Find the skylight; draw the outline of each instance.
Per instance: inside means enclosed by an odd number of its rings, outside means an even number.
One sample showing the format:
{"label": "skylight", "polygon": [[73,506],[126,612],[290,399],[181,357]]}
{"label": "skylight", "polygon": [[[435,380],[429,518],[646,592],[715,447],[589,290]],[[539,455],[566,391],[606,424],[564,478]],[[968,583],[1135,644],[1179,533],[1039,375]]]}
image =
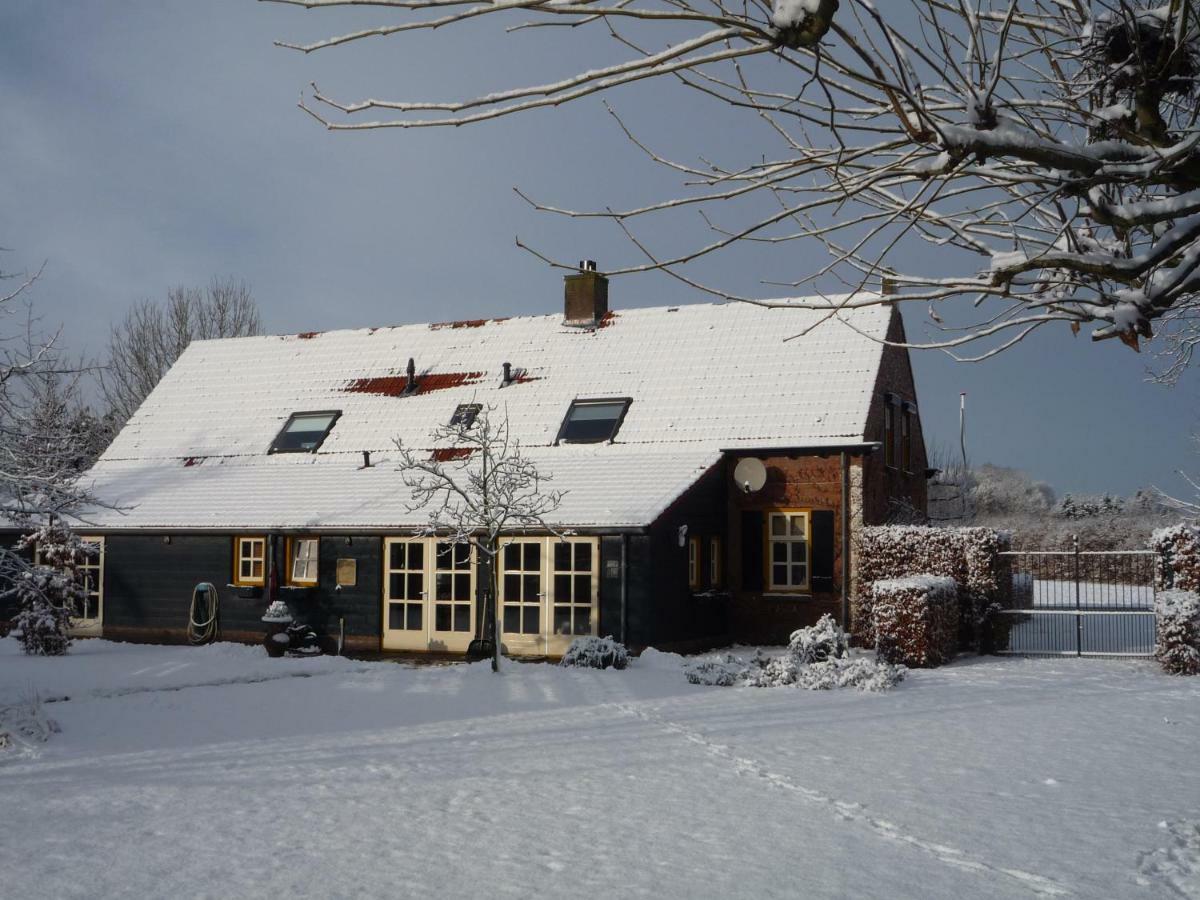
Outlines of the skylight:
{"label": "skylight", "polygon": [[581,443],[592,443],[612,441],[619,429],[631,401],[627,397],[618,399],[574,400],[562,424],[556,442]]}
{"label": "skylight", "polygon": [[475,403],[469,403],[467,404],[459,404],[456,408],[449,423],[451,427],[460,427],[464,429],[468,429],[472,427],[477,416],[482,408],[481,404]]}
{"label": "skylight", "polygon": [[314,452],[321,446],[337,419],[341,415],[340,411],[294,412],[269,448],[269,453]]}

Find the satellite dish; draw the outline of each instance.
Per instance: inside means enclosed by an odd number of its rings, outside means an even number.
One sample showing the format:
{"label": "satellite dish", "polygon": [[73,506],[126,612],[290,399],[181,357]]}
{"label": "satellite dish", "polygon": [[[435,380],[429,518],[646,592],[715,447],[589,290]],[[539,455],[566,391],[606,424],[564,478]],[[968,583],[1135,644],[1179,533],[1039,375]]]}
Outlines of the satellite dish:
{"label": "satellite dish", "polygon": [[736,466],[733,475],[735,482],[740,489],[747,493],[755,492],[762,489],[766,482],[767,473],[766,468],[760,459],[752,457],[741,458]]}

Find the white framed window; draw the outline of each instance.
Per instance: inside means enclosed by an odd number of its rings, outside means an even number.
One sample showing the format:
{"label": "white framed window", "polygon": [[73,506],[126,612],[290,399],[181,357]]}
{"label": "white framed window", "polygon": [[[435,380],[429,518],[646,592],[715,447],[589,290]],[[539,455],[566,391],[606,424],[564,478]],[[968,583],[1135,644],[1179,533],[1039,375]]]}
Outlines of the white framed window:
{"label": "white framed window", "polygon": [[[105,538],[101,536],[78,535],[78,539],[82,544],[91,549],[91,553],[75,563],[76,580],[84,589],[86,593],[75,605],[72,611],[72,633],[85,636],[100,633],[98,629],[103,619],[105,542]],[[38,565],[45,565],[40,548],[34,548],[34,562]]]}
{"label": "white framed window", "polygon": [[770,511],[766,517],[766,541],[768,549],[766,556],[766,583],[770,591],[790,592],[807,590],[810,584],[809,575],[811,569],[809,532],[810,518],[808,511],[794,510]]}
{"label": "white framed window", "polygon": [[593,635],[593,609],[596,592],[596,578],[595,545],[590,541],[554,541],[551,555],[552,571],[552,633],[561,636]]}
{"label": "white framed window", "polygon": [[502,538],[499,559],[499,600],[503,643],[508,653],[558,655],[564,653],[576,635],[596,635],[599,624],[599,539],[592,537],[548,537]]}
{"label": "white framed window", "polygon": [[459,542],[437,537],[389,538],[384,540],[383,591],[383,647],[394,650],[429,650],[454,653],[465,652],[475,635],[476,623],[477,550],[468,542]]}
{"label": "white framed window", "polygon": [[296,585],[307,586],[316,585],[318,577],[319,538],[299,537],[288,539],[289,583]]}
{"label": "white framed window", "polygon": [[261,536],[239,536],[234,539],[234,584],[241,586],[264,586],[266,562],[265,556],[266,538]]}

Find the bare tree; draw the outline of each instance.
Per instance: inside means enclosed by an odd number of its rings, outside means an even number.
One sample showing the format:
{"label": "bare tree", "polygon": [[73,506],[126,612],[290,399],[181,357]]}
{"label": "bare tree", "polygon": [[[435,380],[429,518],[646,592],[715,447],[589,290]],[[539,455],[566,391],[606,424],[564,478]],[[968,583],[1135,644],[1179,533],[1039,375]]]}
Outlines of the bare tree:
{"label": "bare tree", "polygon": [[[857,295],[808,303],[839,317],[850,307],[907,300],[928,304],[933,346],[972,359],[990,355],[1053,323],[1089,327],[1093,341],[1117,338],[1130,346],[1195,313],[1200,279],[1200,128],[1198,31],[1194,0],[817,0],[620,0],[271,0],[301,7],[371,6],[385,11],[389,21],[307,44],[278,43],[306,52],[501,18],[508,20],[507,36],[549,25],[556,40],[607,40],[617,53],[610,63],[519,88],[488,85],[469,99],[339,99],[314,84],[300,106],[331,130],[459,126],[557,106],[652,78],[666,78],[758,118],[775,142],[748,147],[742,159],[677,161],[653,151],[618,120],[639,149],[686,182],[680,195],[634,208],[580,211],[534,203],[550,213],[608,218],[628,236],[643,259],[608,274],[659,270],[721,297],[762,303],[763,288],[735,291],[700,283],[688,265],[744,242],[816,245],[828,252],[823,266],[793,252],[798,276],[768,289],[811,294],[835,285],[851,294],[889,279],[898,289],[890,296]],[[683,253],[661,253],[640,221],[699,209],[711,234]],[[912,249],[918,241],[962,252],[938,255],[936,272],[912,271]]]}
{"label": "bare tree", "polygon": [[[1158,488],[1153,489],[1155,496],[1162,505],[1173,513],[1189,521],[1200,522],[1200,478],[1181,471],[1176,472],[1194,493],[1193,497],[1189,498],[1172,495]],[[1193,435],[1193,441],[1196,445],[1196,450],[1200,453],[1200,430]]]}
{"label": "bare tree", "polygon": [[480,565],[486,565],[489,575],[483,610],[483,634],[491,634],[493,671],[499,671],[501,644],[500,640],[498,567],[501,537],[531,530],[554,534],[561,533],[546,520],[560,505],[564,493],[548,489],[549,477],[540,475],[534,463],[523,454],[519,440],[511,436],[507,415],[496,417],[497,407],[480,405],[471,414],[456,417],[452,424],[437,428],[431,436],[435,451],[413,449],[396,442],[405,483],[412,491],[411,511],[420,511],[428,518],[419,533],[449,537],[452,541],[469,543],[476,551]]}
{"label": "bare tree", "polygon": [[169,290],[165,303],[144,300],[134,304],[120,325],[114,327],[110,335],[107,364],[101,380],[103,392],[112,417],[118,426],[129,419],[171,366],[193,340],[256,335],[262,332],[260,316],[249,286],[243,282],[228,278],[214,280],[205,288],[174,287]]}

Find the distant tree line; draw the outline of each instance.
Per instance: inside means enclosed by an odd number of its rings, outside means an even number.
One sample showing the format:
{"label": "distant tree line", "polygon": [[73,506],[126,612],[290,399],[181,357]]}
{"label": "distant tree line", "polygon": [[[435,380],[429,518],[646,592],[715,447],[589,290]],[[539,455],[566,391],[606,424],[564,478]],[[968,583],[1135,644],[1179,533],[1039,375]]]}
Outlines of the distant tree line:
{"label": "distant tree line", "polygon": [[934,451],[933,466],[939,470],[930,485],[929,519],[936,524],[989,526],[1011,531],[1016,549],[1069,549],[1075,536],[1084,550],[1145,549],[1153,530],[1178,521],[1181,514],[1162,493],[1153,488],[1142,489],[1127,497],[1109,493],[1099,495],[1059,494],[1047,483],[1038,481],[1019,469],[989,464],[967,465],[947,451]]}

